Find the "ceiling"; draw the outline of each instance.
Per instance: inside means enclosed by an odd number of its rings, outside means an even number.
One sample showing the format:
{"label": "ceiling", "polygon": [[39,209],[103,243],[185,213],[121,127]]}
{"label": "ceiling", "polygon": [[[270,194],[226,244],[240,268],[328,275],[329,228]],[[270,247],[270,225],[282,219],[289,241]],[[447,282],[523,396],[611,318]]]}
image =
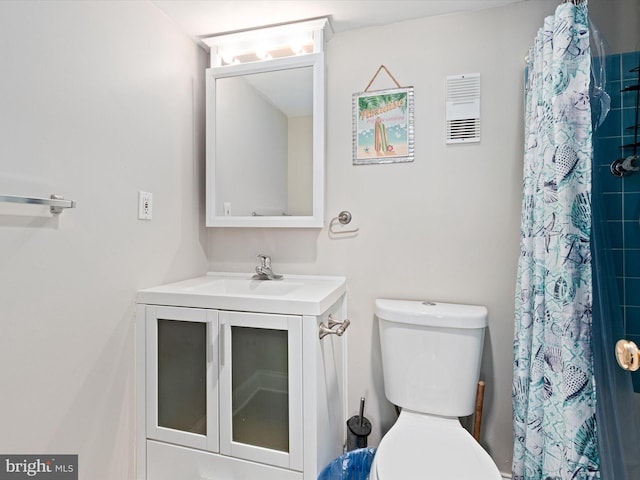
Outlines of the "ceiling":
{"label": "ceiling", "polygon": [[526,0],[297,0],[150,0],[189,35],[194,38],[276,24],[296,21],[318,17],[329,17],[333,31],[337,33],[365,27],[395,23],[401,21],[424,17],[444,15],[461,12],[496,7]]}

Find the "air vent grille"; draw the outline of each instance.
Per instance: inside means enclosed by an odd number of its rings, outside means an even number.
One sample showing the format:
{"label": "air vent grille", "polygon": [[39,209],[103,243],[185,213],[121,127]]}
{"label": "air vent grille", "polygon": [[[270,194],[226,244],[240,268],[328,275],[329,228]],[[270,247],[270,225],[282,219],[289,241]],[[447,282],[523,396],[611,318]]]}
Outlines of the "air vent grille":
{"label": "air vent grille", "polygon": [[451,144],[459,143],[480,142],[480,74],[477,73],[462,75],[448,76],[446,90],[447,94],[446,105],[446,143]]}
{"label": "air vent grille", "polygon": [[453,120],[447,121],[447,143],[459,143],[467,141],[471,141],[480,142],[480,119]]}

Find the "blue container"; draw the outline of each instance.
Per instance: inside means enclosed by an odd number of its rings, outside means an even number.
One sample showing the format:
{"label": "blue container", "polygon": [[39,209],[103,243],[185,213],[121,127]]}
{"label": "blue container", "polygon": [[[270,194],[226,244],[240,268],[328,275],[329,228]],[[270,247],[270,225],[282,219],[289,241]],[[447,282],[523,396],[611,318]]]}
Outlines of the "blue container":
{"label": "blue container", "polygon": [[334,460],[322,470],[318,477],[318,480],[367,480],[371,466],[376,450],[375,448],[362,448],[347,452]]}

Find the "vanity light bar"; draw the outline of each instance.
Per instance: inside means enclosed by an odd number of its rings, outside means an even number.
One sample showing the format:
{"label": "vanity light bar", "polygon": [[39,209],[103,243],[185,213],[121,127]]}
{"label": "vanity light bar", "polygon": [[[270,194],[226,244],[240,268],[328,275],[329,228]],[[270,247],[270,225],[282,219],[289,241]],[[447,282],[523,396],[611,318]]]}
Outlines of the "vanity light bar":
{"label": "vanity light bar", "polygon": [[298,44],[296,47],[289,45],[284,46],[258,47],[255,51],[241,52],[227,50],[219,52],[219,66],[233,65],[243,63],[280,58],[311,53],[313,53],[312,41],[310,38],[307,43],[302,45]]}
{"label": "vanity light bar", "polygon": [[333,34],[328,18],[324,17],[301,22],[290,23],[216,35],[202,38],[202,42],[210,48],[211,58],[211,67],[218,67],[233,64],[251,62],[269,58],[278,58],[323,51],[324,43]]}

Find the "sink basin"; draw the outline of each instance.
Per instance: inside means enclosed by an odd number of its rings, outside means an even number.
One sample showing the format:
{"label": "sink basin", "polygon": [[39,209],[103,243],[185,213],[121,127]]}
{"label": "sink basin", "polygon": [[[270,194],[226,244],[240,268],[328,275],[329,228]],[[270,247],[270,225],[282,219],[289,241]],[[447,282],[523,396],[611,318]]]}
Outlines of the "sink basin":
{"label": "sink basin", "polygon": [[195,291],[207,292],[211,294],[248,295],[278,296],[287,294],[303,286],[304,282],[287,280],[272,281],[248,279],[224,278],[226,279],[219,279],[189,288],[186,290]]}
{"label": "sink basin", "polygon": [[251,274],[211,272],[207,275],[183,281],[138,291],[138,303],[216,309],[304,315],[321,315],[346,292],[346,281],[344,277],[324,276],[287,275],[281,280],[254,280]]}

